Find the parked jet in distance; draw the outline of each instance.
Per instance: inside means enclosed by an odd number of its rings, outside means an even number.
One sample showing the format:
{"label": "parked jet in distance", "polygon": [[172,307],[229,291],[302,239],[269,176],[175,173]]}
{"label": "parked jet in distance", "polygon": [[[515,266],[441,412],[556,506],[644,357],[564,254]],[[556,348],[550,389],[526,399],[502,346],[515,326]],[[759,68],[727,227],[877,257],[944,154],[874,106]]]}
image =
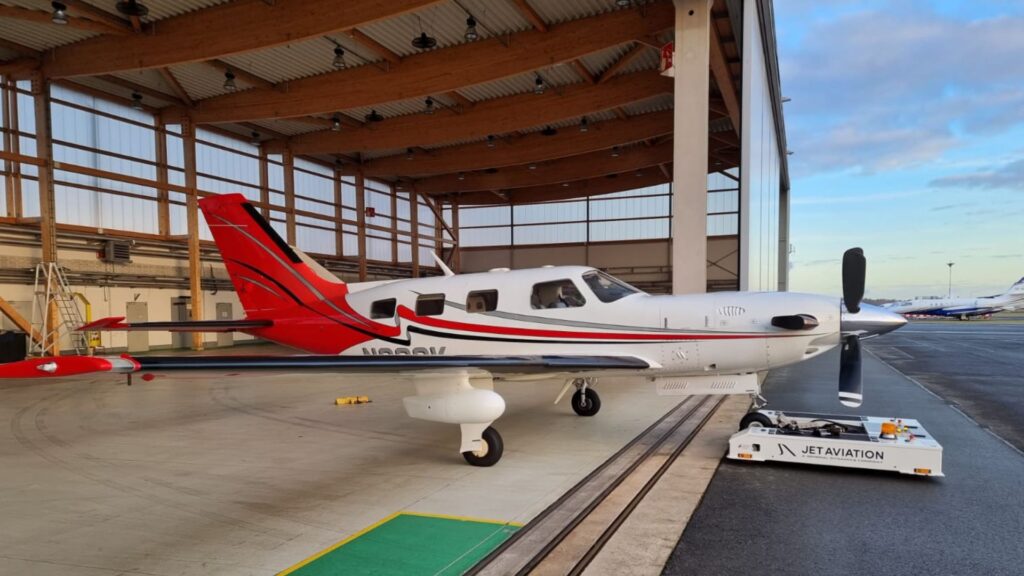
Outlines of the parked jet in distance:
{"label": "parked jet in distance", "polygon": [[1020,309],[1024,309],[1024,276],[1002,294],[993,296],[973,298],[928,298],[907,300],[888,304],[883,307],[893,312],[904,314],[951,317],[955,317],[967,321],[970,317]]}
{"label": "parked jet in distance", "polygon": [[505,401],[494,389],[494,381],[560,379],[564,384],[555,402],[576,385],[570,404],[577,415],[592,416],[601,408],[593,378],[608,376],[643,376],[661,389],[690,394],[758,394],[760,372],[812,358],[840,344],[839,399],[845,406],[861,405],[860,338],[886,333],[907,323],[900,315],[862,303],[866,260],[860,248],[848,250],[843,259],[843,300],[820,295],[746,292],[653,296],[589,266],[564,266],[455,275],[440,262],[446,276],[346,284],[297,249],[288,245],[243,195],[229,194],[203,198],[199,203],[247,316],[244,320],[127,324],[120,318],[102,319],[82,328],[92,330],[239,331],[310,353],[306,355],[216,356],[65,356],[31,359],[0,366],[0,378],[50,377],[105,372],[149,375],[184,370],[224,371],[271,370],[284,372],[383,373],[412,383],[417,393],[402,400],[409,417],[461,425],[461,452],[470,465],[491,466],[501,457],[504,442],[491,424],[504,413]]}

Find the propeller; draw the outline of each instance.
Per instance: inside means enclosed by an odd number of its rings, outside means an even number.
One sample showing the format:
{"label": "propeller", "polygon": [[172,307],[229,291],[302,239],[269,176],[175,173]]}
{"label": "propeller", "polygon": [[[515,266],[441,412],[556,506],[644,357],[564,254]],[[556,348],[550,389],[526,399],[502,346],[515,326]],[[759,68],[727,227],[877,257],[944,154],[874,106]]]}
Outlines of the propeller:
{"label": "propeller", "polygon": [[[859,407],[863,401],[862,389],[863,385],[861,365],[861,351],[860,338],[856,333],[842,336],[841,344],[840,367],[838,394],[840,402],[847,407]],[[850,248],[844,253],[842,271],[843,297],[842,305],[851,315],[860,312],[865,289],[866,261],[862,248]]]}

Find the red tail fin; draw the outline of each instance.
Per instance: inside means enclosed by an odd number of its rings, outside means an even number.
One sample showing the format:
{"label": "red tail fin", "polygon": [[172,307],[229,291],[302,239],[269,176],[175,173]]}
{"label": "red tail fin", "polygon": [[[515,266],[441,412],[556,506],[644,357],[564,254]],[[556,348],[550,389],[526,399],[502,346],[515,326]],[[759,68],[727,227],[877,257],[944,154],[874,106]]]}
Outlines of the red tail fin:
{"label": "red tail fin", "polygon": [[269,313],[305,305],[315,305],[324,301],[342,299],[347,292],[345,284],[325,270],[304,254],[288,245],[242,194],[226,194],[202,198],[199,203],[241,302],[249,317],[266,317]]}

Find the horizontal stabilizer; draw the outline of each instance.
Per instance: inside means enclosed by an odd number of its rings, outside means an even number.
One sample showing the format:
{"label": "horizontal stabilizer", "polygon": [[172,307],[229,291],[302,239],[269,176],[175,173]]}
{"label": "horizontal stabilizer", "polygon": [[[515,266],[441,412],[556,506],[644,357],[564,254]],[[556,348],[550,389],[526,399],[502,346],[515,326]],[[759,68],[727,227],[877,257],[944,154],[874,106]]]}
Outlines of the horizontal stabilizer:
{"label": "horizontal stabilizer", "polygon": [[69,356],[37,358],[0,365],[0,379],[9,378],[55,377],[104,372],[125,373],[144,372],[211,371],[302,371],[336,373],[370,373],[395,374],[426,370],[459,368],[484,370],[494,373],[522,374],[550,372],[554,373],[617,369],[642,369],[650,367],[649,361],[633,356],[479,356],[376,355],[360,356],[318,355],[252,356],[131,356],[126,354],[119,357],[99,357]]}
{"label": "horizontal stabilizer", "polygon": [[80,327],[77,331],[158,331],[181,332],[230,332],[269,327],[273,324],[272,320],[220,320],[198,321],[161,322],[125,323],[125,317],[109,317],[90,322]]}

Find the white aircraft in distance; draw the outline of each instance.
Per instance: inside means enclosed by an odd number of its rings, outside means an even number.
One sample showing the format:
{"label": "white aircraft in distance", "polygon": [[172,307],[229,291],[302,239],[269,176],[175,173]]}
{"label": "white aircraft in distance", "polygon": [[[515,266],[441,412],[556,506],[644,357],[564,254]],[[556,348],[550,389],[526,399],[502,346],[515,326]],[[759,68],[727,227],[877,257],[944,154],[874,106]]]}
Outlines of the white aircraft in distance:
{"label": "white aircraft in distance", "polygon": [[310,355],[46,357],[0,365],[0,378],[52,377],[101,372],[142,373],[144,381],[159,373],[187,370],[358,373],[384,373],[412,382],[417,393],[402,400],[409,417],[461,425],[461,452],[470,465],[491,466],[501,458],[504,442],[491,424],[505,412],[505,400],[493,390],[495,380],[507,382],[553,378],[565,380],[556,402],[575,384],[571,405],[577,415],[593,416],[601,404],[593,385],[595,377],[630,375],[646,377],[660,388],[688,394],[757,394],[759,373],[814,357],[842,342],[838,397],[845,406],[861,405],[860,339],[894,330],[907,322],[902,316],[862,303],[866,259],[859,247],[846,251],[843,264],[844,301],[825,296],[789,293],[723,293],[651,296],[592,267],[564,266],[455,275],[439,260],[445,276],[346,284],[301,252],[285,243],[251,204],[240,193],[203,198],[199,202],[246,314],[245,320],[126,324],[119,317],[90,322],[83,330],[239,331],[301,350]]}
{"label": "white aircraft in distance", "polygon": [[901,314],[907,314],[952,317],[967,321],[970,317],[1020,309],[1024,309],[1024,276],[1003,293],[999,295],[975,298],[933,298],[915,299],[891,303],[883,306],[889,310]]}

